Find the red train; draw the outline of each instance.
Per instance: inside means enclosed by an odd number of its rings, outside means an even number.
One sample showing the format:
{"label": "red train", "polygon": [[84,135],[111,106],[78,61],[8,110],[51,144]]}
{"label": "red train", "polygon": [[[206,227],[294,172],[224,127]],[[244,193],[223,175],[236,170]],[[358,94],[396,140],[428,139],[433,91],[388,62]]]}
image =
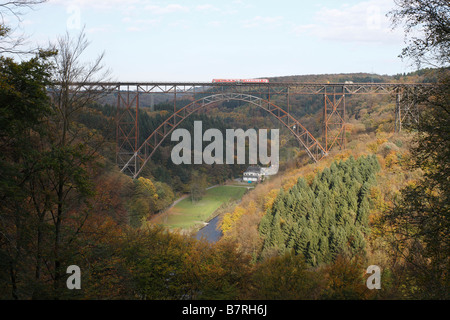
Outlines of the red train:
{"label": "red train", "polygon": [[269,83],[269,80],[267,79],[213,79],[212,82],[215,83]]}

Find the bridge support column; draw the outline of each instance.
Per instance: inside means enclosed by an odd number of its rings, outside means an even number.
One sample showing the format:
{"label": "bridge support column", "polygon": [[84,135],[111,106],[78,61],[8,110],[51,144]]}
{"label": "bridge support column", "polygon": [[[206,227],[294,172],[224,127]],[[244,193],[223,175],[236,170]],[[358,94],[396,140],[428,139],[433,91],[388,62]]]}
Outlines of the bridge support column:
{"label": "bridge support column", "polygon": [[401,132],[404,126],[409,127],[419,124],[419,112],[415,97],[415,92],[407,89],[403,89],[396,92],[396,99],[395,122],[395,132]]}
{"label": "bridge support column", "polygon": [[120,169],[126,167],[127,173],[134,175],[139,169],[139,164],[136,157],[129,163],[139,148],[139,127],[138,123],[139,103],[139,91],[137,87],[135,91],[130,91],[130,87],[127,86],[126,90],[122,90],[120,85],[117,86],[117,101],[116,124],[116,138],[117,142],[116,153],[116,162]]}
{"label": "bridge support column", "polygon": [[345,105],[345,94],[333,92],[334,93],[324,93],[324,123],[323,130],[324,142],[324,146],[327,153],[335,144],[340,146],[343,150],[345,147],[345,118],[346,114]]}

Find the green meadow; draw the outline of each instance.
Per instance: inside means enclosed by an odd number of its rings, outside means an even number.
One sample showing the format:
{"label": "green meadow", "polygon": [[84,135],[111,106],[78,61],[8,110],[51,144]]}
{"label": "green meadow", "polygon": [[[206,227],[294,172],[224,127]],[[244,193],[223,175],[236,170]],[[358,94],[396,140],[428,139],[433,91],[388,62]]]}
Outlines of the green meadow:
{"label": "green meadow", "polygon": [[202,224],[210,219],[215,211],[222,205],[233,200],[239,200],[247,190],[247,187],[243,186],[217,186],[206,191],[206,193],[201,200],[194,202],[191,201],[190,197],[183,199],[168,211],[163,223],[166,226],[172,229],[189,229],[197,225]]}

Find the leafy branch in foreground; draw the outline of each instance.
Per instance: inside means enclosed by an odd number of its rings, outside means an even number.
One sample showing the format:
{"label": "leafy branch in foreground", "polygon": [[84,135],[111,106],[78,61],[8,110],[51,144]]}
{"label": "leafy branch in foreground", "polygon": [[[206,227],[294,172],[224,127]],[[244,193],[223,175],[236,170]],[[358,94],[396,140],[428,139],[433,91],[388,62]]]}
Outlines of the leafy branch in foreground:
{"label": "leafy branch in foreground", "polygon": [[395,0],[397,8],[388,13],[391,18],[394,28],[404,24],[406,47],[402,50],[401,58],[410,58],[420,67],[421,64],[427,64],[436,67],[448,66],[450,62],[450,4],[448,0]]}

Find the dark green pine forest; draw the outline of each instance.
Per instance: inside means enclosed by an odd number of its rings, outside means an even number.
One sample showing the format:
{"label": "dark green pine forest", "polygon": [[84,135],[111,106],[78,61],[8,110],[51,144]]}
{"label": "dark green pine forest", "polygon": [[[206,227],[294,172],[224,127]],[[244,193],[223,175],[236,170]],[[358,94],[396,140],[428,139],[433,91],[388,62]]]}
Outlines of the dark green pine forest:
{"label": "dark green pine forest", "polygon": [[356,160],[352,157],[345,161],[333,162],[331,166],[318,173],[310,184],[303,178],[299,178],[297,183],[292,188],[285,192],[281,191],[275,200],[272,207],[263,217],[259,226],[259,232],[263,239],[262,256],[269,255],[275,251],[280,255],[292,249],[296,254],[303,255],[307,263],[312,266],[331,263],[340,254],[351,256],[361,253],[365,250],[365,237],[369,231],[368,218],[370,211],[369,189],[376,184],[376,173],[381,169],[376,156],[361,157]]}

